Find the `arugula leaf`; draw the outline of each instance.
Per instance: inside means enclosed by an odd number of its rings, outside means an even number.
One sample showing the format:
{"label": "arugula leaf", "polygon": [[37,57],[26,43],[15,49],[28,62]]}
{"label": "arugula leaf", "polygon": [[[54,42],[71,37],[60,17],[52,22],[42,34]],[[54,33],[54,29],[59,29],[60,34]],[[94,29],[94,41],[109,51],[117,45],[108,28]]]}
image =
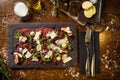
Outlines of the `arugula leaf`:
{"label": "arugula leaf", "polygon": [[57,44],[58,47],[62,48],[62,44]]}
{"label": "arugula leaf", "polygon": [[30,34],[28,34],[29,40],[31,42],[32,42],[32,38]]}
{"label": "arugula leaf", "polygon": [[53,53],[52,56],[49,58],[45,58],[44,54],[43,56],[42,53],[40,53],[42,61],[47,62],[51,61],[53,57]]}
{"label": "arugula leaf", "polygon": [[20,62],[23,62],[26,58],[23,54],[22,57],[20,60]]}
{"label": "arugula leaf", "polygon": [[48,44],[47,49],[50,50],[51,46],[51,44]]}
{"label": "arugula leaf", "polygon": [[14,36],[15,39],[18,39],[20,35],[20,33],[15,33]]}
{"label": "arugula leaf", "polygon": [[72,48],[70,43],[67,43],[67,46],[68,50],[71,50]]}
{"label": "arugula leaf", "polygon": [[60,57],[61,56],[60,53],[56,52],[58,53],[54,54],[58,57],[59,56]]}
{"label": "arugula leaf", "polygon": [[44,40],[47,40],[47,38],[40,38],[39,40],[41,44]]}
{"label": "arugula leaf", "polygon": [[31,58],[39,54],[39,52],[34,52],[33,50],[31,57],[29,58]]}

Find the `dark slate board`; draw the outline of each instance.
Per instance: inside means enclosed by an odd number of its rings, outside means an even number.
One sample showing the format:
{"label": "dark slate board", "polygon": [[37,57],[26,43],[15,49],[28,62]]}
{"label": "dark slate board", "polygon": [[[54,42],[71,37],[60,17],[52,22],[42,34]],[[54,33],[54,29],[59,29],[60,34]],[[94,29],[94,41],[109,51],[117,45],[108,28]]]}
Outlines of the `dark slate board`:
{"label": "dark slate board", "polygon": [[[78,56],[78,51],[77,47],[78,49],[77,43],[78,45],[77,38],[77,29],[76,25],[75,25],[72,23],[20,23],[18,24],[10,24],[8,27],[8,65],[12,68],[17,69],[21,69],[26,68],[24,69],[29,68],[64,68],[72,66],[77,66],[78,64],[78,59],[77,54]],[[46,27],[51,28],[55,27],[53,28],[59,27],[63,27],[65,26],[69,26],[73,32],[73,36],[70,38],[69,38],[73,49],[70,53],[70,55],[72,58],[72,60],[65,64],[61,63],[55,64],[51,62],[44,64],[33,62],[25,64],[15,64],[14,62],[14,58],[13,53],[15,49],[15,41],[13,37],[14,34],[17,29],[23,27],[27,28],[31,28],[35,29],[39,27]]]}
{"label": "dark slate board", "polygon": [[[84,15],[84,9],[83,11],[82,7],[78,15],[78,20],[90,23],[95,23],[100,22],[101,15],[102,5],[102,0],[98,0],[98,2],[93,5],[96,7],[96,14],[94,15],[90,18],[86,18]],[[81,0],[81,3],[85,1],[89,1],[87,0]]]}
{"label": "dark slate board", "polygon": [[[87,50],[85,44],[85,35],[86,33],[85,32],[81,32],[80,34],[79,32],[79,59],[80,63],[79,61],[80,69],[80,73],[86,74],[85,73],[85,67],[87,54]],[[99,32],[94,32],[94,45],[95,59],[95,73],[100,73],[100,51],[99,38]],[[92,37],[91,42],[89,46],[90,56],[90,64],[92,60],[93,48],[93,39]],[[92,36],[93,38],[93,33]]]}

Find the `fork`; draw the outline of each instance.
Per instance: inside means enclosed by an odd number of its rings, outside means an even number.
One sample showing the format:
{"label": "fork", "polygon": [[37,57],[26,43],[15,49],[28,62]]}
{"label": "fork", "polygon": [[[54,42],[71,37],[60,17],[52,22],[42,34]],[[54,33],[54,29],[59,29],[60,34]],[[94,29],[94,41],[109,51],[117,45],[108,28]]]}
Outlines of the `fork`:
{"label": "fork", "polygon": [[91,34],[92,30],[91,29],[87,27],[87,29],[85,37],[85,43],[87,50],[87,56],[85,68],[86,72],[86,76],[89,77],[90,77],[90,58],[89,49],[89,45],[91,41]]}

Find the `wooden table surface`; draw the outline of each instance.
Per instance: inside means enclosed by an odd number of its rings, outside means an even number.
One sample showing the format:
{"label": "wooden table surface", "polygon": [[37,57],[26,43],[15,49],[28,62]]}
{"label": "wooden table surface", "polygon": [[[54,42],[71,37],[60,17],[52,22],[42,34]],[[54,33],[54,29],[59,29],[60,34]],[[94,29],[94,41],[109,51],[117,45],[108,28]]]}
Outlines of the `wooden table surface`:
{"label": "wooden table surface", "polygon": [[[100,61],[101,59],[100,67],[101,71],[99,75],[98,73],[95,78],[88,78],[83,74],[80,73],[80,69],[77,65],[77,67],[71,67],[64,69],[37,69],[17,70],[13,70],[8,67],[9,69],[9,73],[13,80],[90,80],[88,79],[93,80],[120,80],[120,35],[120,28],[117,29],[119,30],[114,31],[110,31],[106,30],[100,33]],[[18,1],[18,0],[4,0],[0,0],[0,56],[5,63],[7,64],[8,45],[7,40],[8,42],[8,24],[15,23],[25,23],[25,22],[21,22],[20,18],[19,18],[14,14],[13,9],[14,3]],[[46,7],[46,10],[44,14],[43,15],[35,14],[31,20],[26,22],[70,22],[71,22],[76,24],[78,28],[79,32],[84,31],[85,31],[85,27],[83,27],[64,14],[60,12],[58,17],[55,17],[51,16],[51,11],[52,7],[48,0],[43,0],[44,3]],[[104,1],[102,13],[102,16],[106,17],[105,15],[109,14],[113,14],[117,16],[120,20],[120,0],[102,0]],[[26,1],[24,0],[19,0],[20,1]]]}

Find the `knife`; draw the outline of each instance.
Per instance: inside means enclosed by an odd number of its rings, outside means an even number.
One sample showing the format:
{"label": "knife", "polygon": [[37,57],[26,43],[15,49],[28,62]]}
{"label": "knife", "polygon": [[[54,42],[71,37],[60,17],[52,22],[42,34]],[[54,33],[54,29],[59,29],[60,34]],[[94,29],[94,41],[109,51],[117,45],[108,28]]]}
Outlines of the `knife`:
{"label": "knife", "polygon": [[90,28],[88,26],[87,29],[85,37],[85,43],[87,50],[87,56],[85,68],[87,78],[88,77],[90,77],[90,58],[89,49],[89,45],[91,41],[91,32],[92,32]]}
{"label": "knife", "polygon": [[94,43],[95,37],[95,33],[93,32],[92,38],[93,44],[92,48],[93,46],[93,52],[91,65],[91,76],[94,77],[95,77],[95,53],[94,49],[95,51],[94,47],[95,41]]}

